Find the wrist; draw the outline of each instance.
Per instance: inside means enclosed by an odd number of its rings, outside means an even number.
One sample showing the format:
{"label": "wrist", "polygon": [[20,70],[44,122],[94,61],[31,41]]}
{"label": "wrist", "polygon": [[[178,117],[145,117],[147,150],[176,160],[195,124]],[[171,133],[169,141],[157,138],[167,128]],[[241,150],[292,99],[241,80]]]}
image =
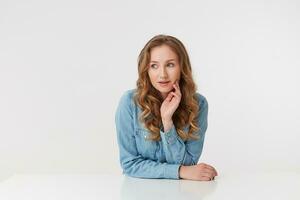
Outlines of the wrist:
{"label": "wrist", "polygon": [[173,121],[171,120],[162,120],[163,128],[164,132],[167,132],[171,129],[173,125]]}
{"label": "wrist", "polygon": [[179,168],[179,178],[181,179],[185,179],[186,177],[187,166],[181,165]]}

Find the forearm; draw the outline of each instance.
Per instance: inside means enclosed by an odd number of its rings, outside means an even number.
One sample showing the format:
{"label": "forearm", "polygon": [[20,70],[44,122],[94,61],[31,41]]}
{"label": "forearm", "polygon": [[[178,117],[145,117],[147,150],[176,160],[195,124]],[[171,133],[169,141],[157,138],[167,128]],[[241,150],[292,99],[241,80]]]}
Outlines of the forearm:
{"label": "forearm", "polygon": [[122,162],[122,167],[124,171],[124,173],[128,175],[133,177],[146,178],[162,178],[175,179],[179,179],[179,165],[177,164],[173,164],[156,162],[152,160],[140,158],[138,158],[133,160],[125,162]]}
{"label": "forearm", "polygon": [[172,125],[171,130],[170,128],[169,132],[165,132],[161,131],[160,133],[162,141],[162,147],[164,151],[166,157],[166,161],[169,163],[174,164],[191,165],[195,165],[197,163],[202,151],[203,143],[203,138],[199,140],[193,140],[184,142],[178,135],[178,134],[174,125]]}

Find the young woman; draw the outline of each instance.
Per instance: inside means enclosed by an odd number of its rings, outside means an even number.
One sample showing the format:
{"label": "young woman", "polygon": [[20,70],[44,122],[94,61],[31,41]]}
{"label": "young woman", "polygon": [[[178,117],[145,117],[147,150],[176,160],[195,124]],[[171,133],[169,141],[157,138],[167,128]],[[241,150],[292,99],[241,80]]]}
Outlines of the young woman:
{"label": "young woman", "polygon": [[157,35],[152,38],[144,47],[140,53],[138,60],[138,73],[137,88],[126,91],[121,98],[115,114],[115,119],[120,158],[120,163],[124,174],[134,177],[147,178],[155,178],[184,179],[204,181],[213,180],[217,173],[214,167],[204,163],[197,164],[202,151],[205,134],[207,127],[208,104],[206,98],[200,94],[196,92],[196,86],[193,80],[191,66],[188,54],[182,42],[173,36],[165,35]]}

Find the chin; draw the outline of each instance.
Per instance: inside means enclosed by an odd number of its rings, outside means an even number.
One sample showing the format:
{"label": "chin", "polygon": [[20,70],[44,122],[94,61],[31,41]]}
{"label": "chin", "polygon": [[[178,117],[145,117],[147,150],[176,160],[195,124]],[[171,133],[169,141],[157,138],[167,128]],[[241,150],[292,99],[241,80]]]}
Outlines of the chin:
{"label": "chin", "polygon": [[171,88],[158,88],[157,90],[162,93],[167,93],[171,91]]}

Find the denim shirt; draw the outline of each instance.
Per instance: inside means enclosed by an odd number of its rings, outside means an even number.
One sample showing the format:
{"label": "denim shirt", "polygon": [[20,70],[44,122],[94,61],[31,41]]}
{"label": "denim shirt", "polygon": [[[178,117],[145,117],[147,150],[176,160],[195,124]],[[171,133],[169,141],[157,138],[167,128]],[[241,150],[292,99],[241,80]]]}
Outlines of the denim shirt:
{"label": "denim shirt", "polygon": [[[145,178],[158,178],[179,179],[179,169],[180,165],[196,165],[199,159],[203,148],[203,144],[207,127],[208,104],[205,97],[198,93],[196,93],[200,109],[199,115],[197,117],[198,125],[201,129],[195,134],[201,138],[196,140],[191,139],[184,141],[178,136],[174,123],[171,129],[164,133],[162,127],[160,130],[161,141],[146,140],[150,133],[138,119],[140,115],[141,111],[140,107],[135,104],[133,98],[136,89],[132,89],[125,92],[120,99],[115,114],[115,120],[117,136],[117,140],[119,149],[120,163],[124,174],[134,177]],[[188,130],[186,126],[185,130]]]}

